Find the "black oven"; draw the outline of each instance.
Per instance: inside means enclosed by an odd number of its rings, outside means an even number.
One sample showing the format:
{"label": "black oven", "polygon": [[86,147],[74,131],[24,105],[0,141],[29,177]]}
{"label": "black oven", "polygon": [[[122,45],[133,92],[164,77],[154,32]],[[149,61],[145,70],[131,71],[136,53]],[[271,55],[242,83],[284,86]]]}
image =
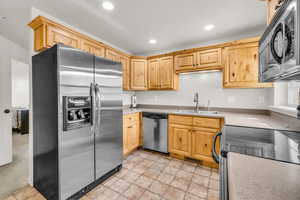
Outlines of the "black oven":
{"label": "black oven", "polygon": [[299,33],[300,35],[299,27],[300,29],[299,22],[300,16],[298,11],[300,4],[300,0],[286,0],[285,2],[276,13],[270,24],[267,28],[260,40],[259,45],[259,74],[259,78],[261,82],[270,82],[280,80],[300,80],[300,66],[299,53],[300,44]]}

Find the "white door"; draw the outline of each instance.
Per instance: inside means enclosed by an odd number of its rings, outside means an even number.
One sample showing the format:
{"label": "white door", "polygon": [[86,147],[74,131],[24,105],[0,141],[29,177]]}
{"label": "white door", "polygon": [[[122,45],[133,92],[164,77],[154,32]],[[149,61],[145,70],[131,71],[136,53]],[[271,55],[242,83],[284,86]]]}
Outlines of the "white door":
{"label": "white door", "polygon": [[[11,67],[11,63],[7,63],[7,59],[0,59],[0,166],[7,164],[11,162],[12,162],[12,114],[10,110],[11,108]],[[8,67],[6,64],[10,64]]]}

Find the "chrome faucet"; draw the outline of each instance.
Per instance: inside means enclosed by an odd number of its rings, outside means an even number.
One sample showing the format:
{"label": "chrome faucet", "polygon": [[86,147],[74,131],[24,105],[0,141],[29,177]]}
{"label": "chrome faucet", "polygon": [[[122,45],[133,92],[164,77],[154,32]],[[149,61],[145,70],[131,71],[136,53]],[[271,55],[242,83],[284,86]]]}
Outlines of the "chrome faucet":
{"label": "chrome faucet", "polygon": [[198,112],[199,110],[199,94],[197,91],[194,95],[194,100],[192,100],[196,103],[195,107],[195,111]]}

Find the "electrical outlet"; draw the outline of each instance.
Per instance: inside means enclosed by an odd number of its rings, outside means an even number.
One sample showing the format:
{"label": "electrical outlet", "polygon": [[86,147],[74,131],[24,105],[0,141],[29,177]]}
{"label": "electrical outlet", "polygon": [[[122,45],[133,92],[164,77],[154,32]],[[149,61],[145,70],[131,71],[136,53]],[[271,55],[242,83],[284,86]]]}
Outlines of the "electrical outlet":
{"label": "electrical outlet", "polygon": [[236,102],[236,98],[233,96],[228,96],[227,101],[229,102],[227,103],[232,103]]}
{"label": "electrical outlet", "polygon": [[158,103],[158,96],[154,96],[154,102],[157,103]]}
{"label": "electrical outlet", "polygon": [[261,104],[265,102],[265,97],[263,96],[259,96],[259,100],[258,98],[259,103],[261,103]]}

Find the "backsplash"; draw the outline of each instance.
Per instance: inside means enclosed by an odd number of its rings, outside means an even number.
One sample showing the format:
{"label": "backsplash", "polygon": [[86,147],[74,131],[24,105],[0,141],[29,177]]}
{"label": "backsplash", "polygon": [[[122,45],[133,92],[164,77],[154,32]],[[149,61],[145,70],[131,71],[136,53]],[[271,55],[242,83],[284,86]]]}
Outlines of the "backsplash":
{"label": "backsplash", "polygon": [[196,104],[193,101],[193,96],[195,92],[199,92],[200,106],[206,106],[209,99],[211,107],[219,107],[242,108],[247,108],[264,109],[268,106],[273,104],[273,88],[245,89],[224,89],[222,86],[222,79],[223,79],[221,71],[214,71],[212,72],[201,72],[185,74],[180,74],[179,83],[179,89],[176,91],[158,91],[136,92],[138,104],[163,105],[193,106]]}

